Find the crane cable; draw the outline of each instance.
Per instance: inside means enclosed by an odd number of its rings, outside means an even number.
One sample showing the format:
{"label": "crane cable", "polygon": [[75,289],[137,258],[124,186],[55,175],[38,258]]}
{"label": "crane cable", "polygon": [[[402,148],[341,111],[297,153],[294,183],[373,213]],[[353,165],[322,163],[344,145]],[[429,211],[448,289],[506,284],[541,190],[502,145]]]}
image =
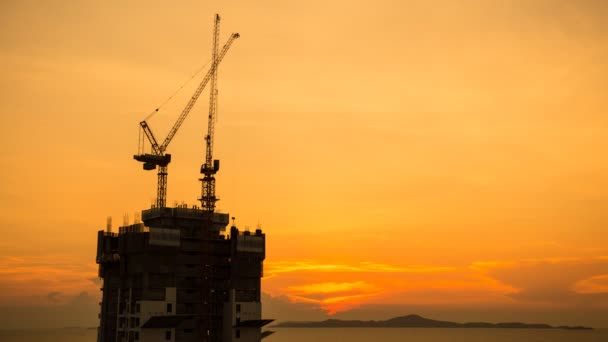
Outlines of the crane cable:
{"label": "crane cable", "polygon": [[213,58],[211,58],[202,66],[184,83],[170,96],[163,102],[154,110],[146,116],[144,120],[142,121],[146,121],[159,112],[159,110],[163,107],[175,96],[189,83],[199,74],[203,71],[207,65],[211,62]]}
{"label": "crane cable", "polygon": [[[174,97],[189,83],[198,75],[199,75],[212,60],[211,58],[203,65],[185,82],[170,96],[163,102],[153,111],[147,115],[143,121],[146,121],[156,114],[163,107]],[[138,154],[145,154],[145,147],[144,134],[141,126],[139,126],[138,149]]]}

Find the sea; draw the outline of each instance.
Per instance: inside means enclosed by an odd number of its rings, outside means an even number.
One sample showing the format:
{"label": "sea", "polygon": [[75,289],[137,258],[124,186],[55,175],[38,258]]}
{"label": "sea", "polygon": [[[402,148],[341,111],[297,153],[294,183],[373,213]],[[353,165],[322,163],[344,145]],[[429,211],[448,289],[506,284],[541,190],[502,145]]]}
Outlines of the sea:
{"label": "sea", "polygon": [[[437,328],[271,328],[276,333],[266,338],[263,342],[405,342],[441,342],[445,341],[454,342],[508,342],[512,341],[533,342],[608,342],[608,329],[582,330],[513,329]],[[65,329],[39,330],[11,330],[0,331],[0,342],[96,342],[96,329],[67,328]]]}

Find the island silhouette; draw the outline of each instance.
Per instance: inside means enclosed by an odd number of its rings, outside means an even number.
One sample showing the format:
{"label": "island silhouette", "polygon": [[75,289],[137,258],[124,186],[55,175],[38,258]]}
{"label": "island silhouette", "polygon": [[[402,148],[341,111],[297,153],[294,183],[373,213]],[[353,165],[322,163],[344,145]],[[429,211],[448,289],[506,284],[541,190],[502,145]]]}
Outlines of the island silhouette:
{"label": "island silhouette", "polygon": [[577,326],[552,326],[548,324],[532,324],[517,322],[496,323],[476,322],[458,323],[456,322],[433,320],[418,315],[413,314],[397,317],[386,320],[374,321],[328,319],[323,321],[290,321],[282,322],[273,326],[274,327],[305,328],[408,328],[504,328],[527,329],[556,329],[579,330],[591,330],[591,327]]}

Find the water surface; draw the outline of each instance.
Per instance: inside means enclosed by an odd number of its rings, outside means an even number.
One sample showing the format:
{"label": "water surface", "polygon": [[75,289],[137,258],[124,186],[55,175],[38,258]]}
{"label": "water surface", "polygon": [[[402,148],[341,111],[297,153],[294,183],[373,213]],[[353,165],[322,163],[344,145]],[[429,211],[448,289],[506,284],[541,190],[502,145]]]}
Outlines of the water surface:
{"label": "water surface", "polygon": [[442,342],[510,342],[514,341],[537,342],[608,342],[608,330],[604,329],[590,330],[504,329],[446,328],[272,328],[276,333],[265,339],[264,342],[339,342],[343,341],[356,342]]}
{"label": "water surface", "polygon": [[[513,329],[433,328],[270,328],[277,332],[262,341],[267,342],[400,342],[404,341],[411,342],[510,342],[514,341],[537,342],[608,342],[608,329],[582,330]],[[0,331],[0,341],[5,342],[96,342],[96,329],[55,329],[53,330],[7,331]]]}

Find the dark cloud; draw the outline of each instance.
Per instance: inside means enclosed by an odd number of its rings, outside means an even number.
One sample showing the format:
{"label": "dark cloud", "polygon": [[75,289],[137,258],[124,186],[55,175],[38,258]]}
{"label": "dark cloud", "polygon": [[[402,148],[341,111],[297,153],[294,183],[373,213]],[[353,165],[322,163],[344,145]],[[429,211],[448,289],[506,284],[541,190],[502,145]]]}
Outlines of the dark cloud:
{"label": "dark cloud", "polygon": [[57,303],[60,302],[61,298],[60,298],[62,294],[63,293],[55,291],[53,292],[48,293],[47,297],[49,301],[53,303]]}
{"label": "dark cloud", "polygon": [[294,303],[285,296],[279,296],[275,297],[266,293],[262,293],[262,305],[264,318],[277,319],[275,320],[286,321],[300,320],[304,321],[321,320],[328,318],[326,314],[317,304],[309,303]]}
{"label": "dark cloud", "polygon": [[103,282],[102,282],[101,278],[97,277],[92,277],[87,279],[89,280],[95,284],[98,285],[102,285]]}
{"label": "dark cloud", "polygon": [[58,292],[50,292],[47,297],[51,301],[61,296],[64,304],[47,304],[33,305],[25,307],[12,307],[6,306],[0,307],[0,329],[50,328],[58,328],[78,326],[83,327],[94,327],[98,325],[98,314],[99,310],[98,299],[84,292],[72,297],[65,296]]}
{"label": "dark cloud", "polygon": [[600,288],[594,293],[584,293],[577,289],[577,284],[584,280],[605,274],[608,269],[608,260],[600,258],[588,259],[547,259],[522,261],[489,269],[487,275],[503,283],[516,287],[518,291],[507,295],[523,304],[545,304],[553,306],[570,307],[581,306],[581,305],[608,309],[608,292]]}

